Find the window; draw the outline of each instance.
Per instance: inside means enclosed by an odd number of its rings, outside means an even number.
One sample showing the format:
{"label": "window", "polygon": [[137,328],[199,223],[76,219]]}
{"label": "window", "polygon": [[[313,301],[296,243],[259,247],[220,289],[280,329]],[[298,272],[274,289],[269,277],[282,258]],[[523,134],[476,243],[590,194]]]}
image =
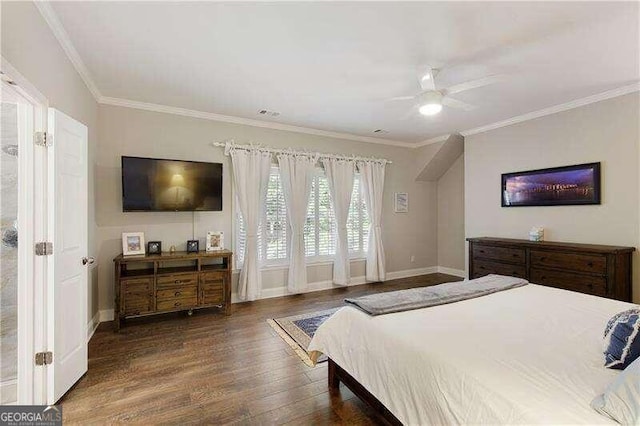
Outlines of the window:
{"label": "window", "polygon": [[[313,178],[306,219],[304,226],[305,244],[305,253],[308,261],[321,260],[335,254],[336,244],[336,224],[327,179],[323,170],[319,168]],[[273,166],[271,170],[267,192],[266,211],[259,227],[259,256],[267,265],[284,264],[287,260],[287,247],[288,239],[286,206],[278,167]],[[366,252],[368,245],[369,218],[361,191],[360,176],[356,173],[347,224],[349,250],[352,256],[361,256]],[[236,245],[238,262],[242,263],[243,259],[246,236],[242,217],[238,210],[236,217]]]}

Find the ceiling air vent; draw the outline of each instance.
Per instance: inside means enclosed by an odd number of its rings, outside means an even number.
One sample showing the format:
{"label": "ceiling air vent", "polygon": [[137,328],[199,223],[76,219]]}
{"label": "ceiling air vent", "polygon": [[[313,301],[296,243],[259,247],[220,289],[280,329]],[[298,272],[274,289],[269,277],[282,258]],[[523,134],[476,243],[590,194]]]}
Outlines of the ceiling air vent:
{"label": "ceiling air vent", "polygon": [[280,114],[280,112],[273,111],[265,109],[262,109],[258,111],[258,114],[266,116],[274,117],[278,117]]}

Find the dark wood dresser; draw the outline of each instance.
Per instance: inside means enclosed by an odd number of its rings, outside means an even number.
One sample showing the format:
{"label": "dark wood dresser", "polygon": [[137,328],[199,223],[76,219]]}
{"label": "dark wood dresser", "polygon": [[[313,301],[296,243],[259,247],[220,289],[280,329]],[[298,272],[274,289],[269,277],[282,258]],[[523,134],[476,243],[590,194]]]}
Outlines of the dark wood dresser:
{"label": "dark wood dresser", "polygon": [[120,322],[124,319],[185,310],[190,312],[194,309],[214,307],[222,308],[226,314],[230,314],[231,298],[231,276],[232,252],[226,250],[222,251],[192,253],[180,252],[128,257],[120,255],[115,258],[115,324],[116,332],[120,327]]}
{"label": "dark wood dresser", "polygon": [[630,302],[632,298],[632,254],[635,248],[614,246],[552,242],[534,242],[526,240],[493,238],[468,238],[469,246],[469,275],[471,279],[490,274],[506,275],[524,278],[533,283],[549,286]]}

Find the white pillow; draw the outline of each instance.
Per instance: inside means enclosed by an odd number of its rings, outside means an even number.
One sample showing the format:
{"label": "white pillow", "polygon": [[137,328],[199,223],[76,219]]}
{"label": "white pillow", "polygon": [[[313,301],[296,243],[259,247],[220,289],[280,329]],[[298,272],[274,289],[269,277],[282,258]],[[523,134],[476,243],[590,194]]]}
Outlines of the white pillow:
{"label": "white pillow", "polygon": [[591,406],[600,413],[608,416],[623,425],[636,425],[640,426],[640,357],[625,368],[605,390],[604,394],[598,396],[592,401]]}

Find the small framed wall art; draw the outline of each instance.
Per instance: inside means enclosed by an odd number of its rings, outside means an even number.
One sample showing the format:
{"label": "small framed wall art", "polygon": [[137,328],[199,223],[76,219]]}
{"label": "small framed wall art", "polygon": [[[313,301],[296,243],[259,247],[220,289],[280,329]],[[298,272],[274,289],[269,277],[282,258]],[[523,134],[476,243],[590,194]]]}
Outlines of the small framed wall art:
{"label": "small framed wall art", "polygon": [[198,253],[199,249],[199,240],[188,240],[187,243],[186,247],[187,249],[187,253]]}
{"label": "small framed wall art", "polygon": [[123,256],[134,256],[145,255],[145,249],[144,232],[133,232],[131,233],[122,233],[122,238]]}
{"label": "small framed wall art", "polygon": [[162,245],[161,241],[149,241],[147,245],[147,253],[150,254],[161,254],[162,252]]}
{"label": "small framed wall art", "polygon": [[408,193],[395,193],[394,196],[394,211],[397,213],[407,213],[408,211]]}
{"label": "small framed wall art", "polygon": [[224,249],[224,233],[215,231],[208,231],[206,239],[206,252],[210,252]]}

